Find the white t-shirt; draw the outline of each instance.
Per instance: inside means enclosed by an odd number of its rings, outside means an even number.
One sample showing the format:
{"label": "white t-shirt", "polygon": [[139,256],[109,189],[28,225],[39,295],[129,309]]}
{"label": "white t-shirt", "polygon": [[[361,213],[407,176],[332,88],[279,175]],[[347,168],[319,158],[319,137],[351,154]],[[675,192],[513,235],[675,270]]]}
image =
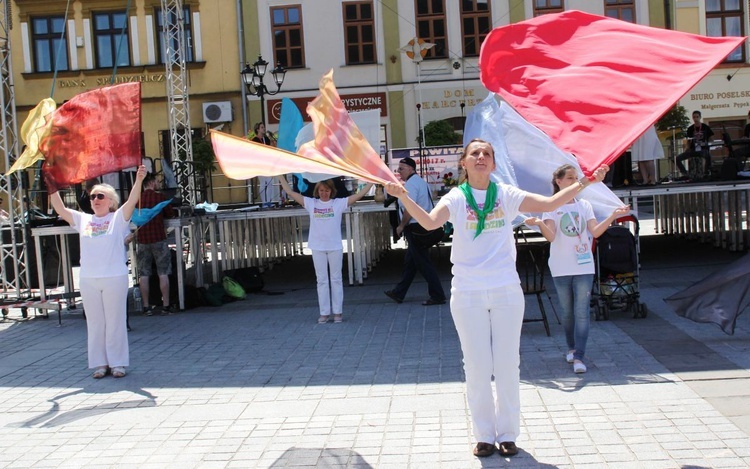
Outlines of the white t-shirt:
{"label": "white t-shirt", "polygon": [[[445,205],[450,213],[449,220],[453,225],[451,260],[453,267],[452,287],[465,291],[485,290],[520,283],[515,263],[516,253],[512,222],[519,212],[519,207],[528,193],[515,187],[503,184],[497,184],[498,190],[494,210],[487,215],[482,233],[475,239],[477,220],[476,213],[470,208],[462,191],[455,187],[438,202],[438,206]],[[483,208],[487,191],[471,190],[479,208]]]}
{"label": "white t-shirt", "polygon": [[587,227],[588,221],[595,218],[591,204],[585,200],[576,200],[572,203],[566,204],[552,212],[547,212],[542,215],[542,220],[552,219],[555,223],[555,240],[551,243],[549,263],[550,272],[553,277],[588,274],[594,274],[594,262],[591,247],[591,235]]}
{"label": "white t-shirt", "polygon": [[115,212],[111,212],[102,218],[95,215],[76,211],[72,211],[74,224],[73,228],[79,233],[80,241],[80,269],[79,278],[92,278],[113,277],[128,274],[126,247],[124,243],[125,237],[130,233],[129,222],[123,218],[121,207]]}
{"label": "white t-shirt", "polygon": [[308,241],[308,247],[312,250],[329,251],[338,250],[342,250],[341,221],[343,212],[348,208],[348,198],[337,198],[324,202],[317,198],[304,197],[304,206],[310,216],[310,227]]}

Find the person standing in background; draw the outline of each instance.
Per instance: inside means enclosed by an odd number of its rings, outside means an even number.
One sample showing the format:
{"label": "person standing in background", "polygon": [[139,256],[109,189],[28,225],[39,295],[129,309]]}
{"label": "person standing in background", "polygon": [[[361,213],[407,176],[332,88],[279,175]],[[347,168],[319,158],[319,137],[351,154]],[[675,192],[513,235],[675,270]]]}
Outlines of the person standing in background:
{"label": "person standing in background", "polygon": [[[260,199],[263,207],[267,206],[274,202],[280,202],[280,192],[278,188],[274,183],[274,177],[258,176]],[[271,146],[275,146],[275,142],[269,137],[270,132],[266,132],[266,127],[263,122],[259,122],[254,125],[254,131],[255,135],[251,141],[265,145]]]}
{"label": "person standing in background", "polygon": [[341,228],[342,213],[366,194],[374,184],[369,183],[360,191],[346,198],[336,198],[336,189],[332,178],[316,183],[314,191],[314,198],[305,197],[291,189],[285,176],[278,176],[280,184],[289,197],[305,208],[310,217],[310,226],[308,238],[308,247],[311,251],[316,274],[319,309],[318,324],[326,324],[332,316],[334,323],[341,323],[343,319],[343,279],[342,275],[343,255]]}
{"label": "person standing in background", "polygon": [[[138,243],[137,248],[137,259],[139,275],[139,283],[143,304],[143,315],[151,316],[158,312],[163,315],[173,314],[177,309],[170,304],[170,287],[169,276],[172,272],[171,265],[171,254],[164,225],[164,217],[171,218],[174,212],[170,205],[166,205],[162,211],[152,219],[137,230],[135,234]],[[141,208],[151,208],[166,200],[165,196],[158,192],[161,183],[152,172],[145,177],[143,184],[144,189],[141,196]],[[150,305],[150,278],[153,264],[155,264],[162,298],[162,308],[157,312],[156,305]]]}
{"label": "person standing in background", "polygon": [[655,127],[651,126],[632,144],[631,151],[632,162],[637,162],[643,185],[656,185],[655,160],[664,158],[664,150],[657,134]]}
{"label": "person standing in background", "polygon": [[[400,236],[404,236],[407,242],[407,250],[404,261],[404,266],[401,279],[393,289],[383,293],[397,303],[402,303],[418,271],[426,279],[429,298],[421,303],[425,306],[446,304],[446,296],[438,275],[429,255],[429,248],[415,242],[412,229],[418,222],[403,205],[399,203],[399,208],[401,220],[395,231]],[[425,211],[433,209],[433,205],[428,185],[416,172],[416,163],[411,157],[405,157],[400,160],[398,167],[398,172],[410,197]]]}

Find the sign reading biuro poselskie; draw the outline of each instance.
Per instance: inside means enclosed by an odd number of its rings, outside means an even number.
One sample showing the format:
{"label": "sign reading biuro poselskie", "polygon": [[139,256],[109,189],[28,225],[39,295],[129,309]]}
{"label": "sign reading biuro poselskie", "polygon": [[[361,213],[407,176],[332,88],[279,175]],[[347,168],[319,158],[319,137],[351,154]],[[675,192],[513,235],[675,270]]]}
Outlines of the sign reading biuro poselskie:
{"label": "sign reading biuro poselskie", "polygon": [[[421,157],[419,148],[412,148],[394,149],[390,150],[389,166],[395,173],[401,159],[405,157],[411,157],[417,163],[417,174],[421,175],[428,183],[434,194],[442,189],[447,175],[453,179],[458,179],[458,161],[463,150],[463,146],[453,146],[427,147],[422,149]],[[424,171],[421,169],[424,165]]]}

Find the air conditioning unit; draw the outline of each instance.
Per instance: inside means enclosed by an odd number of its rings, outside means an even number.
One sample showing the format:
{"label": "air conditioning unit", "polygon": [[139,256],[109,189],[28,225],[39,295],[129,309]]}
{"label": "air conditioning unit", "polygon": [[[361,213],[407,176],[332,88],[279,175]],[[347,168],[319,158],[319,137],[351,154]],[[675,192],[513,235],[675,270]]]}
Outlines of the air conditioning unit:
{"label": "air conditioning unit", "polygon": [[232,106],[230,101],[223,101],[221,102],[207,102],[203,103],[203,117],[204,123],[215,123],[230,122],[233,120],[232,115]]}

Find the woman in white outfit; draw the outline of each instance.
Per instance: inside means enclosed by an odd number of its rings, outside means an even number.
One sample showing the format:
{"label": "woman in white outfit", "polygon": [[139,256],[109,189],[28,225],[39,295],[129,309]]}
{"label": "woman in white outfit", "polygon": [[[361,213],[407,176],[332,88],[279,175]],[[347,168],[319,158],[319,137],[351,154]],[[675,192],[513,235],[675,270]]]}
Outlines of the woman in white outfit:
{"label": "woman in white outfit", "polygon": [[638,163],[639,171],[644,185],[655,185],[656,181],[655,160],[664,158],[664,150],[655,128],[656,127],[652,126],[632,144],[631,151],[631,160]]}
{"label": "woman in white outfit", "polygon": [[[574,373],[585,373],[587,368],[583,361],[589,332],[590,318],[590,296],[595,270],[591,239],[600,237],[614,220],[629,213],[629,206],[617,207],[603,222],[597,223],[591,204],[583,199],[574,199],[555,210],[543,214],[541,219],[534,217],[526,218],[525,223],[530,226],[537,226],[547,241],[551,242],[549,266],[563,313],[563,322],[568,350],[565,356],[568,363],[572,364]],[[553,172],[552,184],[554,193],[578,183],[578,170],[570,164],[565,164]]]}
{"label": "woman in white outfit", "polygon": [[318,324],[326,324],[332,316],[334,323],[341,323],[343,319],[343,286],[342,269],[343,253],[341,231],[341,221],[343,212],[360,199],[369,191],[373,184],[369,183],[357,193],[345,198],[335,198],[336,192],[333,180],[326,180],[316,183],[313,193],[314,198],[305,197],[301,194],[293,191],[284,177],[279,177],[282,188],[290,197],[306,209],[310,217],[310,226],[308,240],[308,247],[311,251],[316,274],[318,299],[320,313],[318,319]]}
{"label": "woman in white outfit", "polygon": [[[462,172],[462,184],[445,195],[429,214],[410,199],[403,186],[393,183],[387,184],[386,191],[397,197],[424,228],[432,231],[450,220],[454,227],[451,257],[453,275],[450,302],[451,312],[459,337],[464,358],[468,402],[472,417],[474,435],[477,441],[473,454],[479,457],[489,456],[497,450],[503,456],[514,456],[518,451],[515,442],[520,432],[520,399],[519,395],[520,367],[519,345],[525,302],[515,264],[515,246],[511,221],[521,212],[547,212],[565,204],[591,182],[586,178],[550,197],[527,192],[505,184],[491,183],[490,176],[495,167],[494,151],[490,143],[474,138],[465,149],[459,161]],[[603,166],[595,171],[593,181],[601,181],[609,167]],[[493,399],[492,382],[494,374],[497,399]]]}
{"label": "woman in white outfit", "polygon": [[135,207],[140,197],[142,182],[147,172],[145,166],[140,166],[128,200],[119,208],[119,197],[113,187],[107,184],[94,185],[90,192],[93,214],[71,210],[65,206],[58,192],[51,194],[51,203],[57,214],[77,231],[80,237],[80,290],[86,317],[88,341],[88,368],[94,368],[93,377],[99,379],[110,373],[117,378],[125,377],[129,361],[129,349],[127,333],[127,309],[128,273],[126,249],[124,239],[130,232],[129,223]]}

